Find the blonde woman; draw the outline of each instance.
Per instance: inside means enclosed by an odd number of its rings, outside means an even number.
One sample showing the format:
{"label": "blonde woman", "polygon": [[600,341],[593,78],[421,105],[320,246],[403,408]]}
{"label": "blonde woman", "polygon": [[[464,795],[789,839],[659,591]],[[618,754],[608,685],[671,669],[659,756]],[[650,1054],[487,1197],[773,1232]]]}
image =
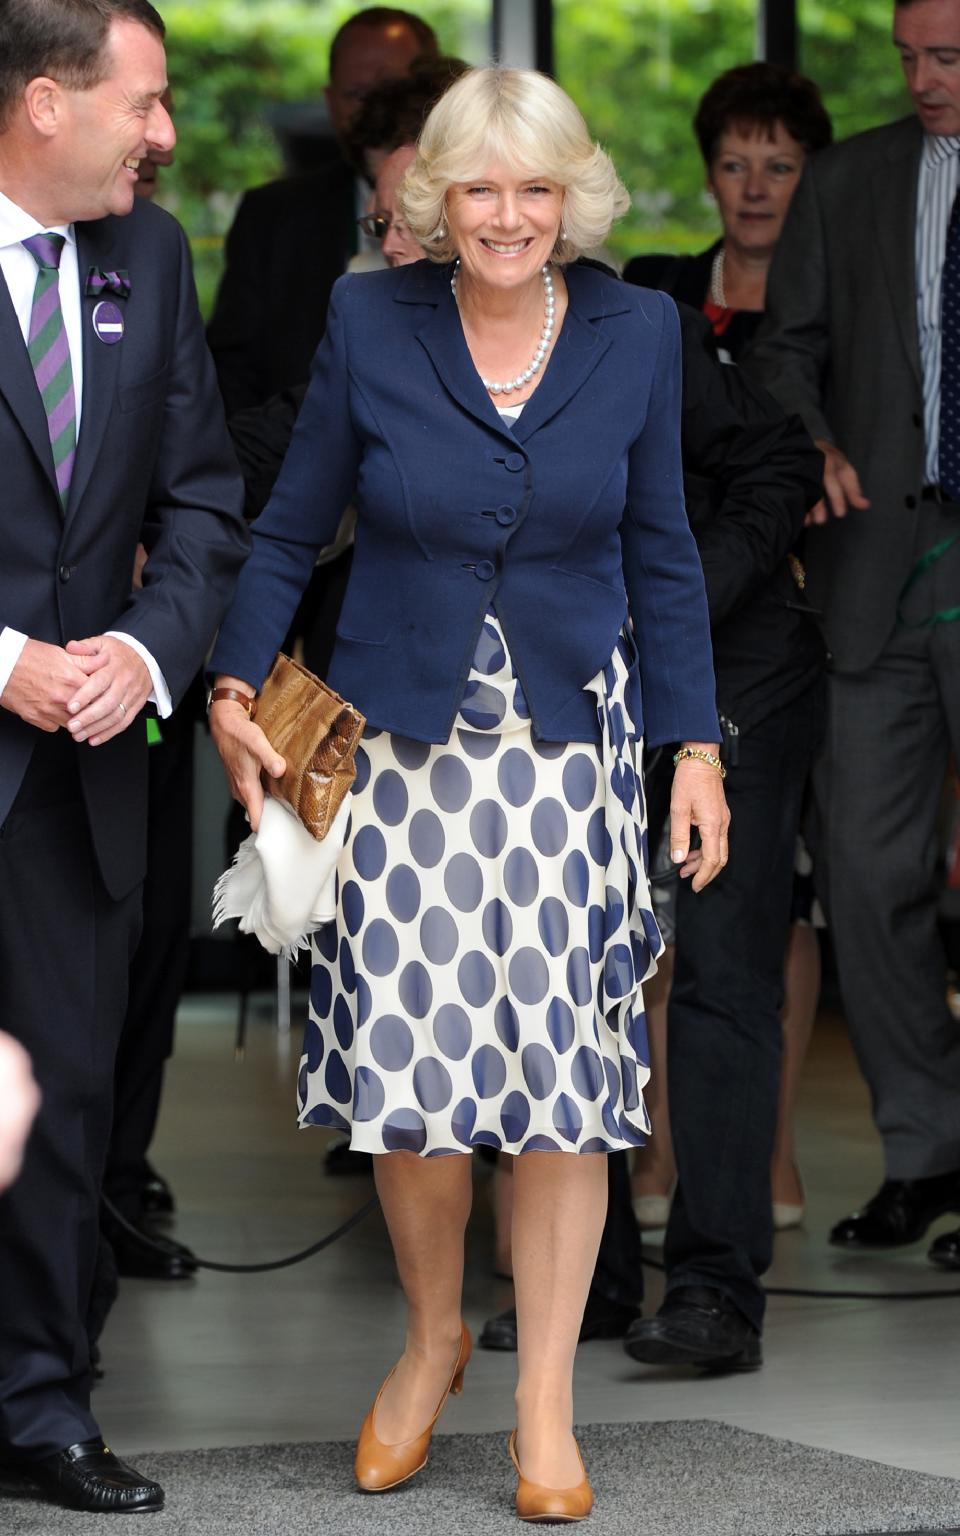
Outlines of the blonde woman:
{"label": "blonde woman", "polygon": [[661,948],[646,883],[640,740],[682,742],[674,787],[673,856],[700,889],[725,863],[727,817],[717,759],[718,731],[703,579],[683,507],[679,445],[679,331],[673,302],[575,263],[581,251],[599,246],[628,198],[563,90],[538,73],[484,68],[464,75],[431,111],[400,195],[404,219],[429,259],[340,281],[292,445],[216,648],[213,728],[234,789],[256,824],[262,801],[260,770],[277,771],[276,753],[247,715],[316,557],[351,496],[358,510],[355,558],[328,680],[369,718],[339,873],[338,918],[318,933],[300,1090],[301,1122],[350,1130],[353,1147],[373,1153],[378,1188],[409,1308],[405,1348],[365,1420],[355,1460],[359,1487],[384,1492],[421,1470],[442,1404],[462,1385],[472,1346],[461,1316],[463,1237],[471,1201],[470,1148],[483,1143],[516,1155],[513,1245],[519,1339],[514,1455],[521,1518],[583,1519],[593,1498],[573,1434],[573,1356],[607,1203],[604,1153],[641,1143],[648,1128],[641,1092],[648,1075],[641,987]]}

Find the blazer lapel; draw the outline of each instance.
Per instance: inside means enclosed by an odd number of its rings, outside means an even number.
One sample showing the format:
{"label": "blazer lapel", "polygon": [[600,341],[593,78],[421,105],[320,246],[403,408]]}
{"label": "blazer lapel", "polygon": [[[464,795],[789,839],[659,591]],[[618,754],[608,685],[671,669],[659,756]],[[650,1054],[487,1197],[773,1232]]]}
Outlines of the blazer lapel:
{"label": "blazer lapel", "polygon": [[0,278],[0,390],[27,438],[48,478],[59,505],[56,477],[46,415],[16,313],[5,282]]}
{"label": "blazer lapel", "polygon": [[[592,267],[573,264],[565,271],[568,305],[563,323],[541,381],[514,427],[514,437],[524,443],[563,408],[584,385],[611,345],[611,337],[593,324],[593,320],[628,311],[631,305],[626,289],[609,282],[610,273],[598,274]],[[611,299],[611,288],[624,294],[623,300]]]}
{"label": "blazer lapel", "polygon": [[889,147],[886,159],[874,172],[872,184],[874,219],[874,234],[893,309],[909,361],[918,381],[922,383],[916,308],[917,283],[915,250],[917,193],[922,142],[922,134],[918,123],[913,119],[904,121],[903,134]]}
{"label": "blazer lapel", "polygon": [[[96,464],[106,428],[114,405],[121,353],[125,341],[108,346],[99,340],[93,328],[93,315],[98,299],[84,293],[88,269],[94,265],[106,270],[117,264],[110,258],[113,239],[113,220],[76,225],[81,299],[83,369],[82,407],[76,459],[68,500],[67,522],[71,521],[79,506]],[[118,300],[119,306],[126,320],[126,307],[130,301]]]}
{"label": "blazer lapel", "polygon": [[409,279],[397,294],[399,302],[431,303],[432,311],[417,333],[417,339],[427,353],[443,385],[458,403],[485,426],[493,428],[506,438],[514,441],[514,434],[499,416],[480,380],[469,353],[454,297],[449,287],[449,268],[429,267],[427,263],[418,263],[409,271]]}

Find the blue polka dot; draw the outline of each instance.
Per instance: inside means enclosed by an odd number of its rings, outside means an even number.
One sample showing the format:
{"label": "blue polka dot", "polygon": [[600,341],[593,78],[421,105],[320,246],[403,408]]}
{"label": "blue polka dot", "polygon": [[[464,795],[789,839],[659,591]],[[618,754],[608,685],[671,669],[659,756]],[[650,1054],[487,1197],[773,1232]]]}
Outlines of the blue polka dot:
{"label": "blue polka dot", "polygon": [[324,1054],[324,1040],[322,1032],[314,1020],[308,1018],[304,1034],[304,1053],[308,1069],[311,1073],[316,1071],[322,1062]]}
{"label": "blue polka dot", "polygon": [[534,843],[539,852],[546,857],[555,857],[562,851],[567,841],[568,827],[566,814],[560,803],[555,799],[548,797],[538,802],[533,811],[531,819],[531,831]]}
{"label": "blue polka dot", "polygon": [[591,1101],[595,1101],[603,1089],[605,1080],[601,1059],[598,1053],[589,1046],[584,1045],[579,1048],[572,1059],[571,1068],[571,1080],[575,1089],[580,1096]]}
{"label": "blue polka dot", "polygon": [[493,1045],[483,1045],[472,1056],[471,1067],[475,1089],[480,1098],[490,1098],[502,1092],[506,1079],[506,1065],[500,1052]]}
{"label": "blue polka dot", "polygon": [[461,1144],[468,1147],[472,1145],[472,1138],[477,1115],[477,1109],[475,1101],[471,1098],[463,1098],[452,1111],[451,1118],[451,1129],[454,1136]]}
{"label": "blue polka dot", "polygon": [[379,820],[389,826],[399,825],[405,818],[408,808],[408,793],[403,778],[395,770],[387,769],[378,774],[373,787],[373,804]]}
{"label": "blue polka dot", "polygon": [[314,934],[314,941],[321,956],[331,963],[336,960],[338,948],[338,936],[336,923],[332,921],[321,926]]}
{"label": "blue polka dot", "polygon": [[400,1071],[408,1066],[414,1052],[414,1039],[412,1031],[406,1021],[396,1015],[383,1015],[371,1027],[369,1043],[372,1056],[379,1066],[389,1071]]}
{"label": "blue polka dot", "polygon": [[546,962],[539,950],[529,947],[519,949],[513,956],[509,964],[509,981],[512,992],[521,1003],[532,1005],[539,1003],[546,995],[549,984],[549,974]]}
{"label": "blue polka dot", "polygon": [[540,1101],[547,1098],[555,1089],[557,1076],[554,1056],[542,1045],[534,1043],[525,1047],[521,1054],[521,1063],[524,1079],[533,1097]]}
{"label": "blue polka dot", "polygon": [[592,1000],[592,990],[589,955],[585,947],[579,946],[571,951],[567,961],[566,974],[567,985],[571,997],[578,1006],[584,1006]]}
{"label": "blue polka dot", "polygon": [[533,739],[532,745],[538,756],[546,760],[554,760],[566,753],[568,742],[556,742]]}
{"label": "blue polka dot", "polygon": [[371,1121],[379,1116],[385,1106],[385,1093],[382,1081],[372,1069],[361,1065],[356,1072],[354,1081],[353,1118],[357,1122]]}
{"label": "blue polka dot", "polygon": [[604,926],[605,937],[608,941],[617,933],[623,920],[625,909],[623,898],[616,889],[608,885],[606,889],[605,921]]}
{"label": "blue polka dot", "polygon": [[352,1043],[354,1034],[354,1024],[351,1010],[343,994],[338,994],[333,1007],[333,1022],[335,1034],[342,1049],[347,1051]]}
{"label": "blue polka dot", "polygon": [[522,1153],[537,1151],[557,1152],[561,1150],[557,1143],[551,1138],[541,1134],[537,1134],[527,1139],[521,1149]]}
{"label": "blue polka dot", "polygon": [[503,867],[503,878],[506,891],[512,902],[519,906],[528,906],[536,899],[539,889],[539,873],[537,865],[531,853],[526,848],[514,848],[507,857]]}
{"label": "blue polka dot", "polygon": [[382,833],[377,826],[368,825],[359,829],[352,845],[352,854],[354,866],[362,878],[368,881],[376,880],[383,871],[386,861],[386,844]]}
{"label": "blue polka dot", "polygon": [[339,950],[339,971],[341,984],[344,990],[351,994],[356,990],[356,978],[355,965],[348,939],[345,935],[341,940]]}
{"label": "blue polka dot", "polygon": [[634,1111],[639,1108],[641,1096],[639,1087],[638,1074],[634,1061],[629,1056],[622,1056],[620,1062],[623,1087],[623,1106],[628,1111]]}
{"label": "blue polka dot", "polygon": [[594,862],[605,868],[609,863],[613,849],[612,840],[605,824],[605,808],[601,806],[591,815],[587,829],[587,841],[589,853]]}
{"label": "blue polka dot", "polygon": [[461,960],[458,969],[458,982],[461,993],[467,1003],[474,1007],[484,1007],[493,995],[495,984],[495,972],[489,960],[480,951],[469,951]]}
{"label": "blue polka dot", "polygon": [[420,943],[426,958],[434,964],[440,965],[447,964],[455,955],[459,941],[459,934],[457,926],[451,914],[441,907],[432,907],[425,912],[421,920],[420,929]]}
{"label": "blue polka dot", "polygon": [[371,772],[369,756],[361,745],[358,744],[355,755],[356,774],[352,788],[352,794],[356,799],[366,790]]}
{"label": "blue polka dot", "polygon": [[625,1114],[621,1114],[619,1124],[621,1139],[631,1145],[641,1147],[647,1145],[647,1135],[630,1124]]}
{"label": "blue polka dot", "polygon": [[410,961],[400,973],[398,989],[401,1003],[408,1014],[417,1019],[424,1018],[430,1011],[433,1001],[433,989],[429,974],[424,966],[418,961]]}
{"label": "blue polka dot", "polygon": [[431,749],[430,744],[394,734],[391,737],[391,745],[395,758],[402,767],[412,771],[420,769],[428,759]]}
{"label": "blue polka dot", "polygon": [[608,719],[612,738],[618,754],[623,752],[627,739],[626,723],[622,706],[619,702],[614,702],[610,707]]}
{"label": "blue polka dot", "polygon": [[503,643],[495,627],[489,621],[485,620],[475,650],[472,665],[472,669],[491,677],[505,667],[506,655]]}
{"label": "blue polka dot", "polygon": [[386,919],[376,918],[370,923],[365,932],[362,943],[363,962],[366,970],[376,976],[387,976],[396,968],[399,956],[399,942],[393,926]]}
{"label": "blue polka dot", "polygon": [[332,977],[330,972],[325,966],[313,965],[311,972],[311,1007],[315,1015],[321,1019],[326,1019],[329,1014],[332,998]]}
{"label": "blue polka dot", "polygon": [[616,1140],[619,1135],[619,1125],[608,1098],[605,1098],[601,1108],[601,1117],[604,1130],[611,1139]]}
{"label": "blue polka dot", "polygon": [[362,1027],[369,1019],[372,1007],[372,995],[369,985],[363,977],[358,975],[356,982],[356,1020],[357,1028]]}
{"label": "blue polka dot", "polygon": [[567,1003],[559,998],[553,997],[548,1005],[547,1016],[547,1029],[551,1042],[558,1054],[564,1054],[573,1043],[575,1032],[575,1022],[573,1012]]}
{"label": "blue polka dot", "polygon": [[512,1052],[516,1052],[519,1046],[520,1032],[519,1018],[515,1009],[508,998],[504,997],[497,1002],[494,1014],[494,1023],[497,1036],[506,1047]]}
{"label": "blue polka dot", "polygon": [[627,811],[632,813],[637,795],[637,779],[630,764],[623,763],[621,773],[621,779],[618,794],[621,801]]}
{"label": "blue polka dot", "polygon": [[430,1113],[435,1113],[444,1109],[449,1103],[452,1096],[452,1081],[449,1073],[440,1061],[433,1057],[425,1057],[418,1061],[414,1069],[413,1079],[414,1091],[418,1102],[423,1109]]}
{"label": "blue polka dot", "polygon": [[541,941],[548,954],[557,958],[565,952],[569,938],[569,921],[565,905],[557,897],[547,897],[541,902],[538,918],[538,930]]}
{"label": "blue polka dot", "polygon": [[336,1103],[348,1104],[352,1097],[352,1086],[350,1074],[342,1058],[335,1049],[328,1054],[324,1075],[324,1080],[327,1093]]}
{"label": "blue polka dot", "polygon": [[513,704],[514,711],[518,718],[526,721],[530,719],[530,712],[528,703],[521,683],[519,679],[515,682]]}
{"label": "blue polka dot", "polygon": [[624,1026],[624,1034],[631,1048],[639,1059],[645,1066],[649,1066],[648,1042],[645,1012],[635,1012],[632,1008],[627,1010],[627,1015]]}
{"label": "blue polka dot", "polygon": [[386,902],[391,913],[397,921],[407,923],[415,918],[419,910],[421,898],[420,882],[416,874],[410,866],[398,863],[391,871],[386,882]]}
{"label": "blue polka dot", "polygon": [[447,813],[456,813],[462,810],[467,803],[471,790],[471,775],[466,765],[459,757],[446,752],[436,759],[430,771],[430,787],[435,802]]}
{"label": "blue polka dot", "polygon": [[605,935],[605,909],[597,905],[591,905],[587,914],[588,944],[590,958],[593,963],[599,962],[603,955]]}
{"label": "blue polka dot", "polygon": [[471,1145],[478,1146],[483,1145],[492,1147],[496,1150],[501,1150],[502,1146],[500,1138],[494,1132],[483,1130],[475,1132]]}
{"label": "blue polka dot", "polygon": [[606,1081],[607,1097],[611,1105],[615,1105],[619,1099],[621,1092],[621,1082],[619,1070],[615,1062],[610,1057],[605,1057],[603,1063]]}
{"label": "blue polka dot", "polygon": [[498,735],[458,729],[457,734],[460,745],[469,756],[477,760],[486,760],[493,756],[500,747],[500,739]]}
{"label": "blue polka dot", "polygon": [[419,810],[412,816],[408,832],[408,840],[410,851],[417,865],[422,868],[433,868],[439,864],[445,849],[445,835],[439,818],[430,810]]}
{"label": "blue polka dot", "polygon": [[569,901],[574,905],[581,908],[586,906],[589,894],[589,867],[585,856],[578,848],[569,853],[563,865],[562,878],[564,891]]}
{"label": "blue polka dot", "polygon": [[302,1122],[303,1126],[318,1126],[332,1128],[342,1132],[351,1132],[351,1123],[331,1107],[325,1104],[318,1104],[304,1114]]}
{"label": "blue polka dot", "polygon": [[354,937],[358,932],[363,922],[365,907],[362,891],[356,882],[349,880],[344,884],[340,897],[340,903],[345,925],[349,934]]}
{"label": "blue polka dot", "polygon": [[309,1085],[308,1063],[305,1058],[301,1062],[298,1074],[297,1093],[298,1107],[302,1109],[308,1095]]}
{"label": "blue polka dot", "polygon": [[476,909],[483,897],[483,873],[477,861],[472,855],[465,853],[457,853],[450,859],[444,871],[444,888],[452,905],[462,912],[472,912]]}
{"label": "blue polka dot", "polygon": [[502,691],[490,683],[473,679],[466,684],[459,714],[468,726],[478,731],[495,731],[504,719],[506,711],[506,701]]}
{"label": "blue polka dot", "polygon": [[525,1095],[518,1091],[512,1091],[504,1098],[500,1112],[500,1118],[505,1143],[515,1143],[521,1141],[529,1127],[530,1117],[530,1105]]}
{"label": "blue polka dot", "polygon": [[485,799],[477,803],[471,813],[469,825],[470,834],[475,848],[483,857],[492,858],[499,856],[506,843],[508,832],[507,818],[501,806],[495,800]]}
{"label": "blue polka dot", "polygon": [[378,739],[383,734],[382,729],[368,724],[363,731],[363,740],[369,741]]}
{"label": "blue polka dot", "polygon": [[527,752],[520,748],[510,748],[502,755],[498,768],[498,785],[505,800],[513,806],[521,807],[529,801],[533,794],[536,781],[536,773],[534,764]]}
{"label": "blue polka dot", "polygon": [[635,982],[632,955],[628,947],[622,944],[617,944],[610,947],[604,959],[603,976],[604,990],[609,998],[624,998],[632,989]]}
{"label": "blue polka dot", "polygon": [[579,1154],[586,1154],[605,1153],[610,1150],[609,1144],[603,1137],[592,1137],[583,1143],[579,1149]]}
{"label": "blue polka dot", "polygon": [[383,1122],[382,1133],[384,1146],[387,1151],[407,1150],[416,1153],[422,1152],[426,1144],[427,1134],[424,1122],[419,1113],[411,1108],[401,1108],[392,1112]]}
{"label": "blue polka dot", "polygon": [[577,811],[585,811],[592,802],[597,786],[597,771],[594,762],[583,752],[575,752],[568,760],[563,767],[562,780],[563,791],[569,807]]}
{"label": "blue polka dot", "polygon": [[511,945],[513,934],[513,923],[508,906],[498,898],[493,898],[485,907],[482,920],[482,930],[484,939],[489,948],[499,956],[503,956]]}
{"label": "blue polka dot", "polygon": [[564,1140],[575,1145],[583,1129],[583,1118],[575,1100],[565,1093],[560,1093],[554,1106],[552,1118],[554,1127]]}
{"label": "blue polka dot", "polygon": [[472,1043],[472,1028],[468,1015],[458,1004],[444,1004],[437,1012],[433,1026],[434,1039],[440,1052],[448,1059],[459,1061],[465,1057]]}

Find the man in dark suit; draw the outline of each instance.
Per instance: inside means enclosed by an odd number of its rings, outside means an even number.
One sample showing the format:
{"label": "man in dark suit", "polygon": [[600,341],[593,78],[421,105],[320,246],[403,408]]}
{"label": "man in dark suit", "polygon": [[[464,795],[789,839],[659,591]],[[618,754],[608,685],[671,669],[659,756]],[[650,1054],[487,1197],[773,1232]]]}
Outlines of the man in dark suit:
{"label": "man in dark suit", "polygon": [[[917,114],[842,142],[808,162],[770,272],[766,323],[745,363],[788,409],[800,412],[826,456],[824,521],[809,534],[807,558],[812,603],[821,609],[833,666],[822,792],[826,862],[824,885],[845,1010],[883,1144],[886,1177],[877,1195],[830,1233],[836,1245],[867,1248],[915,1242],[945,1212],[960,1213],[960,1033],[946,1006],[946,960],[937,929],[936,823],[949,752],[960,755],[960,440],[960,207],[957,196],[960,143],[960,5],[954,0],[902,0],[894,8],[894,35]],[[960,1232],[935,1242],[931,1258],[960,1268]]]}
{"label": "man in dark suit", "polygon": [[[163,1492],[108,1451],[91,1414],[87,1314],[97,1247],[99,1187],[110,1127],[114,1059],[126,1005],[127,967],[138,934],[146,823],[146,731],[142,710],[152,698],[165,716],[197,671],[246,553],[240,491],[196,304],[188,251],[180,227],[160,211],[133,200],[138,165],[151,146],[172,146],[174,131],[161,101],[166,84],[162,20],[145,0],[0,0],[0,445],[6,482],[0,513],[0,980],[4,1026],[29,1049],[44,1099],[21,1177],[0,1203],[0,1447],[5,1462],[63,1505],[104,1512],[160,1508]],[[142,589],[131,592],[135,551],[141,537],[151,553]]]}
{"label": "man in dark suit", "polygon": [[[245,194],[226,242],[226,266],[207,334],[228,414],[264,402],[283,388],[306,382],[312,357],[323,333],[330,290],[357,248],[357,217],[364,212],[367,189],[343,155],[308,175],[275,181]],[[333,129],[340,144],[368,92],[380,81],[406,74],[417,57],[437,55],[439,44],[431,28],[416,15],[392,7],[376,6],[359,12],[347,20],[332,40],[326,101]]]}

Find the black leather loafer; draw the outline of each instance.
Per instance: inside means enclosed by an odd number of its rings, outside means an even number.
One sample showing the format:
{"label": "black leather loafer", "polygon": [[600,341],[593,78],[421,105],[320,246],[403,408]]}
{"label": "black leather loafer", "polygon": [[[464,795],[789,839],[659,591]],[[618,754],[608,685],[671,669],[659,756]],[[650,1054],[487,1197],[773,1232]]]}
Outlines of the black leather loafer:
{"label": "black leather loafer", "polygon": [[138,1238],[117,1223],[104,1221],[103,1229],[115,1256],[117,1271],[121,1277],[170,1281],[180,1281],[192,1278],[197,1272],[196,1257],[188,1247],[169,1238],[153,1233],[145,1233]]}
{"label": "black leather loafer", "polygon": [[368,1153],[351,1151],[348,1137],[330,1142],[324,1158],[324,1169],[328,1175],[337,1177],[342,1176],[373,1175],[373,1156]]}
{"label": "black leather loafer", "polygon": [[65,1508],[98,1513],[128,1513],[158,1511],[164,1507],[164,1493],[159,1485],[143,1476],[115,1456],[101,1439],[91,1439],[37,1460],[15,1462],[11,1467],[24,1482],[34,1485],[49,1500]]}
{"label": "black leather loafer", "polygon": [[713,1372],[756,1370],[762,1365],[762,1348],[760,1335],[733,1303],[720,1291],[710,1287],[682,1286],[670,1291],[654,1318],[634,1322],[627,1334],[623,1347],[631,1357],[644,1363],[662,1365],[686,1365]]}
{"label": "black leather loafer", "polygon": [[[588,1342],[595,1339],[623,1338],[629,1328],[640,1316],[639,1309],[612,1301],[591,1288],[589,1292],[579,1335],[580,1342]],[[517,1315],[514,1307],[486,1321],[479,1337],[479,1345],[486,1349],[513,1352],[517,1351]]]}
{"label": "black leather loafer", "polygon": [[935,1240],[928,1252],[928,1259],[933,1263],[945,1269],[960,1271],[960,1229],[944,1234]]}
{"label": "black leather loafer", "polygon": [[866,1205],[835,1225],[828,1240],[835,1246],[873,1248],[904,1246],[922,1238],[933,1221],[948,1213],[960,1213],[960,1171],[914,1180],[886,1180]]}
{"label": "black leather loafer", "polygon": [[144,1217],[151,1219],[165,1219],[175,1214],[176,1205],[174,1196],[168,1181],[147,1162],[144,1162],[144,1178],[140,1191],[141,1212]]}

